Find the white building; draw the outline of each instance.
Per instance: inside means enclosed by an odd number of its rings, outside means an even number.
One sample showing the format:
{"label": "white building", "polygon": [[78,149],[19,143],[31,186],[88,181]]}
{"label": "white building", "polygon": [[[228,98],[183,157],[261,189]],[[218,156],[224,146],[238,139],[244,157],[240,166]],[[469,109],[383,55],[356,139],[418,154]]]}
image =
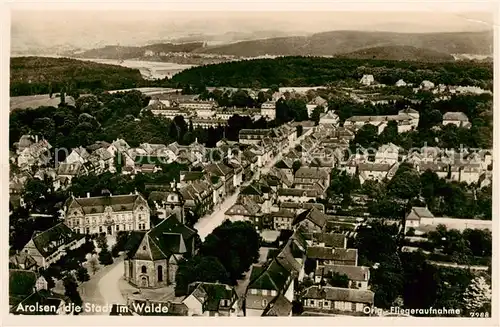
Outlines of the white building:
{"label": "white building", "polygon": [[326,124],[330,124],[334,126],[334,127],[338,127],[339,123],[339,116],[337,115],[332,111],[328,111],[327,113],[323,114],[320,118],[319,124],[322,125]]}
{"label": "white building", "polygon": [[402,87],[407,86],[407,84],[403,79],[401,79],[399,80],[395,83],[396,88],[397,87]]}
{"label": "white building", "polygon": [[380,146],[375,155],[375,163],[383,163],[392,165],[398,162],[399,156],[399,147],[393,144],[394,143],[388,143],[390,144],[385,144],[381,146]]}
{"label": "white building", "polygon": [[274,120],[276,117],[276,102],[272,101],[267,101],[261,104],[261,116],[264,117],[269,120]]}
{"label": "white building", "polygon": [[150,230],[150,209],[147,202],[139,193],[127,195],[110,195],[98,197],[91,197],[88,193],[86,198],[76,198],[73,196],[65,203],[65,224],[75,231],[84,234],[90,234],[105,233],[109,235],[114,235],[117,231]]}
{"label": "white building", "polygon": [[373,75],[363,75],[363,76],[360,81],[360,83],[366,86],[368,86],[372,85],[375,81]]}
{"label": "white building", "polygon": [[467,116],[462,112],[446,112],[443,116],[443,125],[453,124],[457,126],[458,127],[462,127],[469,128],[470,124]]}

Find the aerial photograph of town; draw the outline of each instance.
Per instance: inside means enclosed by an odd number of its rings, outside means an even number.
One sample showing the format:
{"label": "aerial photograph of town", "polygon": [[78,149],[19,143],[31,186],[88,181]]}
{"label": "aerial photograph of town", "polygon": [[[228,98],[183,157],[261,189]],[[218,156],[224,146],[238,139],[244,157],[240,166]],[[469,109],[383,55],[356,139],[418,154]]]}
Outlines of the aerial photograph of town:
{"label": "aerial photograph of town", "polygon": [[9,196],[8,310],[13,318],[26,315],[244,317],[393,317],[491,318],[494,310],[493,227],[493,17],[485,12],[309,12],[202,12],[118,11],[11,10],[10,33]]}

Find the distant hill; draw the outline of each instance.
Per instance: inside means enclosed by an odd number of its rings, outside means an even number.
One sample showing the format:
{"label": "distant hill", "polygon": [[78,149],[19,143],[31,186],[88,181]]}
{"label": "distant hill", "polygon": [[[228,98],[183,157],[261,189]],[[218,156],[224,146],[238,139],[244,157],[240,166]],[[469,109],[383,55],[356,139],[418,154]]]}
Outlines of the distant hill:
{"label": "distant hill", "polygon": [[437,61],[454,61],[455,59],[452,55],[439,52],[432,50],[418,48],[410,46],[381,46],[379,47],[368,48],[352,52],[340,54],[336,56],[340,58],[363,59],[395,60],[432,62]]}
{"label": "distant hill", "polygon": [[493,79],[492,63],[484,62],[446,62],[402,61],[391,60],[336,58],[310,57],[279,57],[275,59],[260,59],[233,61],[215,65],[200,66],[187,69],[173,76],[170,82],[174,85],[181,86],[190,85],[197,86],[202,85],[218,87],[224,86],[241,87],[253,87],[257,85],[262,87],[283,86],[316,86],[348,80],[357,82],[365,74],[372,74],[377,82],[390,85],[401,79],[409,83],[419,84],[424,80],[430,80],[436,84],[444,83],[454,85],[477,85],[486,88]]}
{"label": "distant hill", "polygon": [[331,56],[343,53],[349,53],[368,48],[396,46],[408,46],[435,51],[446,54],[458,53],[481,54],[493,54],[493,31],[475,32],[429,33],[405,33],[350,31],[330,31],[332,32],[317,33],[310,36],[285,37],[239,42],[231,44],[201,48],[194,50],[198,52],[251,57],[266,55],[291,55]]}
{"label": "distant hill", "polygon": [[10,95],[13,96],[55,93],[60,91],[64,87],[73,91],[84,91],[88,92],[98,89],[107,90],[131,88],[139,86],[144,82],[139,70],[124,67],[65,58],[39,57],[12,57],[10,61]]}
{"label": "distant hill", "polygon": [[144,56],[145,51],[150,50],[156,52],[191,52],[196,49],[203,47],[204,42],[193,42],[191,43],[174,44],[172,43],[161,43],[135,47],[129,46],[118,46],[110,45],[100,48],[93,49],[80,52],[66,52],[65,55],[70,56],[77,56],[81,58],[118,59],[130,59],[142,57]]}

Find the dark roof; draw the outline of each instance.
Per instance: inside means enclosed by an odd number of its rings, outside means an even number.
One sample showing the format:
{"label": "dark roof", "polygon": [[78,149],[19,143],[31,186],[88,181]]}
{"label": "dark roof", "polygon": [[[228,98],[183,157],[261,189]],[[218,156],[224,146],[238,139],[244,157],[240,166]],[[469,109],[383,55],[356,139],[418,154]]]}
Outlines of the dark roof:
{"label": "dark roof", "polygon": [[173,254],[179,254],[183,253],[182,244],[186,245],[186,251],[189,252],[193,249],[190,249],[191,242],[187,242],[197,233],[195,231],[179,222],[179,221],[175,215],[170,215],[170,216],[148,231],[145,235],[147,246],[146,253],[142,252],[138,252],[137,248],[131,256],[136,259],[149,260],[153,260],[168,259]]}
{"label": "dark roof", "polygon": [[35,259],[32,256],[25,252],[19,252],[9,258],[9,263],[13,265],[15,269],[22,269],[29,270],[34,267],[37,267],[37,263]]}
{"label": "dark roof", "polygon": [[324,213],[313,207],[313,208],[307,210],[299,214],[294,221],[293,224],[296,224],[301,222],[305,220],[309,220],[317,226],[323,229],[326,225],[327,221],[326,215]]}
{"label": "dark roof", "polygon": [[275,297],[272,301],[271,300],[261,316],[288,316],[291,314],[292,310],[292,303],[287,299],[280,293],[279,295]]}
{"label": "dark roof", "polygon": [[63,223],[60,223],[42,232],[35,232],[32,238],[35,246],[43,257],[47,257],[53,253],[59,248],[61,243],[63,244],[67,244],[78,238],[82,238],[85,236],[77,233],[71,230],[68,226]]}
{"label": "dark roof", "polygon": [[287,285],[287,281],[290,276],[290,272],[286,269],[274,258],[268,265],[264,266],[257,265],[253,265],[252,268],[250,278],[250,282],[247,289],[260,289],[281,291],[284,290]]}
{"label": "dark roof", "polygon": [[372,291],[364,290],[332,287],[325,286],[327,287],[310,286],[305,292],[303,298],[308,299],[321,299],[325,300],[351,302],[355,303],[359,303],[374,304],[374,294]]}
{"label": "dark roof", "polygon": [[319,179],[328,179],[328,174],[325,170],[318,168],[301,167],[297,170],[295,174],[295,178],[300,178]]}
{"label": "dark roof", "polygon": [[312,259],[329,260],[354,261],[355,263],[357,256],[357,249],[352,249],[334,248],[318,246],[309,246],[307,249],[307,257]]}
{"label": "dark roof", "polygon": [[294,212],[290,211],[291,210],[285,209],[283,208],[276,212],[272,212],[271,215],[274,217],[279,217],[294,218],[295,216]]}
{"label": "dark roof", "polygon": [[9,269],[9,294],[16,296],[28,296],[34,292],[35,285],[37,278],[37,274],[33,271],[24,270],[16,269]]}
{"label": "dark roof", "polygon": [[132,211],[137,205],[141,204],[146,207],[148,207],[147,203],[143,197],[139,194],[132,194],[130,195],[124,195],[102,196],[98,197],[78,198],[73,198],[69,199],[68,211],[72,209],[81,208],[85,214],[98,213],[103,213],[106,206],[111,206],[114,212],[127,211]]}

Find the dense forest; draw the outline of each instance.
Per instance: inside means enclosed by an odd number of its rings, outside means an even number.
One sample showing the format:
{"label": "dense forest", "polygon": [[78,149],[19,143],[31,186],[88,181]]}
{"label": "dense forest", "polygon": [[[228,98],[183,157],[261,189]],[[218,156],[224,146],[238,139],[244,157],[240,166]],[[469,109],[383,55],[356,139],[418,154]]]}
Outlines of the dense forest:
{"label": "dense forest", "polygon": [[64,91],[71,95],[73,93],[89,93],[95,90],[110,90],[131,88],[141,86],[146,83],[138,70],[115,65],[110,65],[65,58],[27,57],[13,57],[10,62],[10,95],[15,96],[41,94],[50,94]]}
{"label": "dense forest", "polygon": [[436,63],[414,62],[379,60],[326,58],[318,57],[283,57],[274,59],[266,59],[248,60],[195,67],[186,70],[174,75],[171,81],[174,85],[193,85],[246,87],[297,86],[295,87],[325,85],[346,80],[358,80],[365,74],[372,74],[379,83],[391,85],[400,79],[410,83],[420,84],[424,80],[429,80],[436,84],[457,85],[476,85],[485,88],[492,89],[493,74],[492,63],[476,62],[450,62]]}

